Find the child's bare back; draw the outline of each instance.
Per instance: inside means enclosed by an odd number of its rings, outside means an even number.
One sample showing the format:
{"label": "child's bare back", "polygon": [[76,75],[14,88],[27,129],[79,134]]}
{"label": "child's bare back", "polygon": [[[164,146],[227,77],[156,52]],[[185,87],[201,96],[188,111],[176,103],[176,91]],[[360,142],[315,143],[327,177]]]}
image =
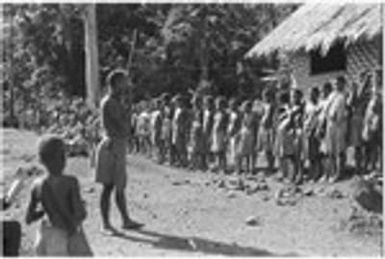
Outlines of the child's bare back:
{"label": "child's bare back", "polygon": [[39,179],[33,184],[32,194],[36,199],[37,202],[41,202],[42,208],[46,214],[52,226],[62,229],[68,232],[74,231],[79,224],[85,219],[86,213],[80,196],[78,180],[75,177],[66,175],[60,175],[58,176],[50,176]]}

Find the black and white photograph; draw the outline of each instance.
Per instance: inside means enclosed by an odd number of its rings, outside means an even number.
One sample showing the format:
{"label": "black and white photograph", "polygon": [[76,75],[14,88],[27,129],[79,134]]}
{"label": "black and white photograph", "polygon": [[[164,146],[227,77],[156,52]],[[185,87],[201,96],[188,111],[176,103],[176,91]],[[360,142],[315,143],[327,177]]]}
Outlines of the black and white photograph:
{"label": "black and white photograph", "polygon": [[107,2],[0,2],[1,75],[0,186],[1,252],[4,257],[198,257],[384,257],[383,222],[383,36],[385,21],[385,2],[334,1],[280,2],[259,1],[215,2]]}

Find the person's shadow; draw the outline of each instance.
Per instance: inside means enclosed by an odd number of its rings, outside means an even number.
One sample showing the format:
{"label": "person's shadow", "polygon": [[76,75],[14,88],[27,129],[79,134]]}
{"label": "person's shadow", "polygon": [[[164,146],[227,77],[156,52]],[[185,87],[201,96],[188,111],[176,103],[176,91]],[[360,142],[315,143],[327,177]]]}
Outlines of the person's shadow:
{"label": "person's shadow", "polygon": [[273,257],[280,256],[278,257],[287,256],[299,256],[293,253],[287,254],[274,254],[266,250],[249,247],[242,247],[235,244],[228,244],[195,237],[180,237],[163,234],[147,230],[137,230],[135,232],[150,238],[145,238],[129,235],[125,232],[116,232],[115,236],[135,242],[146,243],[158,248],[191,252],[215,255],[236,256],[254,256],[265,257],[269,256]]}

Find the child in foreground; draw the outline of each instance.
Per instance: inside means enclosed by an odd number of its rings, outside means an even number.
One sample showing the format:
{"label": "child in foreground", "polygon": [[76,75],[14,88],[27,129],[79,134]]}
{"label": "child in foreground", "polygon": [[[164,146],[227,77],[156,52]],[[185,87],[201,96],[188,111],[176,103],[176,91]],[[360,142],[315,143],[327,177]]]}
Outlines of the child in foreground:
{"label": "child in foreground", "polygon": [[40,161],[45,167],[48,173],[44,176],[38,179],[33,183],[26,218],[26,223],[30,224],[41,219],[36,242],[36,254],[40,256],[91,256],[91,251],[83,231],[81,225],[86,217],[86,211],[80,195],[80,190],[78,181],[74,176],[62,175],[66,165],[65,149],[65,145],[63,141],[60,137],[52,136],[46,136],[39,141],[38,150],[38,156]]}

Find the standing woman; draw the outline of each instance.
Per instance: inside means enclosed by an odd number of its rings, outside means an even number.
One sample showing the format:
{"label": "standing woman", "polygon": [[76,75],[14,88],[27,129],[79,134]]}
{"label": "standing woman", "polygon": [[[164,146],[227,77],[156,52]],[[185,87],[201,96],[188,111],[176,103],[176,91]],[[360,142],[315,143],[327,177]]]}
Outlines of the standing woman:
{"label": "standing woman", "polygon": [[369,101],[370,95],[367,95],[370,86],[370,82],[369,78],[365,72],[360,75],[360,79],[359,83],[353,82],[349,97],[347,102],[349,110],[349,126],[350,134],[348,134],[349,138],[349,146],[353,147],[354,149],[355,168],[357,173],[361,173],[364,166],[364,143],[363,139],[362,134],[364,128],[364,124],[365,110]]}
{"label": "standing woman", "polygon": [[323,182],[327,180],[329,176],[330,166],[328,155],[326,151],[326,138],[327,116],[327,112],[329,108],[332,97],[332,85],[330,82],[326,82],[322,87],[322,96],[319,101],[318,108],[319,110],[317,118],[317,125],[315,133],[315,137],[319,141],[320,145],[319,151],[320,161],[320,177],[319,182]]}
{"label": "standing woman", "polygon": [[197,95],[192,98],[193,109],[193,113],[192,126],[190,137],[191,151],[191,165],[192,169],[206,170],[206,163],[204,155],[205,144],[203,134],[203,119],[202,98]]}
{"label": "standing woman", "polygon": [[204,104],[203,102],[204,107],[203,116],[203,133],[204,143],[206,143],[204,150],[204,159],[205,163],[209,168],[209,163],[212,162],[211,144],[212,142],[212,132],[214,117],[214,102],[212,96],[208,95],[207,94],[204,98]]}
{"label": "standing woman", "polygon": [[241,114],[238,109],[238,102],[236,98],[231,98],[229,102],[229,122],[228,126],[227,133],[229,140],[230,162],[234,165],[238,164],[237,163],[236,154],[236,147],[235,143],[236,137],[241,127]]}
{"label": "standing woman", "polygon": [[319,98],[320,92],[317,87],[313,87],[310,92],[310,100],[308,100],[306,104],[304,113],[303,138],[303,157],[304,161],[309,162],[309,177],[311,181],[317,181],[321,174],[321,168],[320,159],[321,161],[320,152],[320,142],[316,135],[317,124],[318,120],[319,106]]}
{"label": "standing woman", "polygon": [[275,112],[274,101],[274,92],[270,89],[266,89],[263,94],[264,104],[263,111],[258,133],[258,151],[262,151],[265,153],[268,164],[268,172],[273,174],[274,166],[274,157],[273,153],[274,147],[274,129],[273,124],[274,120],[273,120]]}
{"label": "standing woman", "polygon": [[227,165],[226,152],[226,133],[228,122],[228,115],[226,112],[226,101],[224,97],[221,96],[216,98],[216,112],[214,117],[214,121],[212,133],[212,143],[211,150],[215,156],[218,169],[223,173],[225,173]]}

